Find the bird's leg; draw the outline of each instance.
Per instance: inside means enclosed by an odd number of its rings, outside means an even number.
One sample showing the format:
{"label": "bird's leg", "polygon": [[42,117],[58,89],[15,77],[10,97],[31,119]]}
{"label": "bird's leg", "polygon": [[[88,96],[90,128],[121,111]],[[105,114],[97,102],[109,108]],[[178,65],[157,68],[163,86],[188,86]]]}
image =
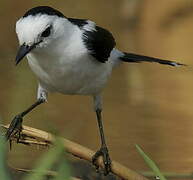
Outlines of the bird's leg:
{"label": "bird's leg", "polygon": [[[96,100],[94,97],[95,103],[96,107],[98,107],[95,111],[96,111],[97,120],[100,134],[101,142],[101,148],[96,152],[92,158],[92,162],[95,166],[98,171],[99,167],[97,163],[98,158],[101,156],[103,157],[103,161],[105,169],[104,174],[105,175],[107,175],[111,170],[111,160],[109,155],[107,146],[105,140],[104,132],[103,128],[102,117],[101,115],[102,109],[100,106],[99,108],[98,105],[101,106],[101,101],[100,97],[96,97]],[[99,100],[99,103],[96,102]]]}
{"label": "bird's leg", "polygon": [[18,136],[17,140],[18,142],[20,138],[20,134],[22,130],[22,127],[23,117],[26,115],[39,105],[45,102],[47,98],[47,93],[40,85],[38,88],[38,97],[37,101],[24,111],[15,116],[10,124],[8,129],[5,135],[6,139],[9,140],[10,140],[10,137],[15,135],[18,134]]}
{"label": "bird's leg", "polygon": [[18,134],[18,139],[16,140],[19,140],[21,131],[22,131],[22,127],[23,117],[26,115],[35,108],[39,105],[43,103],[45,101],[42,99],[38,99],[37,101],[24,111],[15,116],[10,124],[10,125],[5,135],[7,140],[9,140],[12,135]]}
{"label": "bird's leg", "polygon": [[105,140],[104,132],[103,127],[101,115],[101,110],[99,109],[100,110],[96,110],[97,119],[100,133],[101,141],[101,148],[96,152],[92,158],[92,161],[96,168],[98,169],[99,167],[96,162],[99,157],[101,156],[103,157],[103,161],[105,168],[104,174],[107,175],[111,170],[111,160],[109,155],[107,146]]}

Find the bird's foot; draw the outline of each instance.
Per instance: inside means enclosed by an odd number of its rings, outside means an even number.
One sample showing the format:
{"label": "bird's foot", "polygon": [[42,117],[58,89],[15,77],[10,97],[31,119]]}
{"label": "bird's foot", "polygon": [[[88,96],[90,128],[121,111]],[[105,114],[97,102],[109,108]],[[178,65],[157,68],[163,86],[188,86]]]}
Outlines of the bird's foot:
{"label": "bird's foot", "polygon": [[103,157],[104,169],[104,175],[108,175],[111,170],[111,161],[108,151],[108,149],[105,145],[103,148],[103,146],[99,149],[101,150],[99,150],[93,155],[92,160],[93,165],[95,166],[97,171],[99,170],[99,165],[97,163],[98,158],[101,156]]}
{"label": "bird's foot", "polygon": [[23,118],[21,114],[17,115],[16,115],[9,126],[9,128],[8,128],[6,133],[5,136],[7,140],[10,140],[11,136],[19,135],[17,137],[17,142],[19,142],[20,137],[22,129],[22,124]]}

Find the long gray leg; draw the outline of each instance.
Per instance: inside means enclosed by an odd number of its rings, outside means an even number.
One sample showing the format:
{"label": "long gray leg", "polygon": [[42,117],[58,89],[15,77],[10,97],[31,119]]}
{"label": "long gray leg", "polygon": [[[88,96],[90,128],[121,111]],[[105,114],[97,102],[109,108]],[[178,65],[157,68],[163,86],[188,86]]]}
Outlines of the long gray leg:
{"label": "long gray leg", "polygon": [[103,128],[102,117],[101,112],[102,114],[102,100],[100,95],[98,95],[93,97],[94,99],[95,113],[96,111],[97,120],[100,134],[101,144],[101,148],[96,152],[92,158],[92,162],[98,170],[99,168],[99,167],[96,162],[99,157],[101,156],[103,157],[103,161],[105,168],[104,174],[107,175],[111,170],[111,160],[109,155],[107,146],[105,141],[105,137]]}
{"label": "long gray leg", "polygon": [[24,111],[21,113],[20,113],[14,117],[14,118],[10,124],[10,125],[5,135],[7,140],[9,140],[12,135],[17,134],[19,135],[18,138],[19,141],[20,135],[22,128],[23,117],[33,110],[35,108],[46,101],[47,99],[47,91],[45,90],[39,85],[38,90],[37,101]]}

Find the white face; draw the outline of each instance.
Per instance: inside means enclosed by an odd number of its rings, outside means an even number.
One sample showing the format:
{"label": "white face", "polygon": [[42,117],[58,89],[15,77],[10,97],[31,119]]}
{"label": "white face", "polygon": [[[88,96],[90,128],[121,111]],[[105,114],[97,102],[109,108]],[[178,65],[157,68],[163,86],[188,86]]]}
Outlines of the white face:
{"label": "white face", "polygon": [[26,45],[31,46],[34,44],[39,44],[35,47],[45,47],[49,45],[53,39],[57,38],[60,34],[61,30],[60,31],[61,26],[59,26],[61,18],[59,18],[56,16],[41,15],[31,16],[31,15],[24,18],[19,19],[16,24],[16,31],[18,38],[20,46],[21,45],[25,44]]}

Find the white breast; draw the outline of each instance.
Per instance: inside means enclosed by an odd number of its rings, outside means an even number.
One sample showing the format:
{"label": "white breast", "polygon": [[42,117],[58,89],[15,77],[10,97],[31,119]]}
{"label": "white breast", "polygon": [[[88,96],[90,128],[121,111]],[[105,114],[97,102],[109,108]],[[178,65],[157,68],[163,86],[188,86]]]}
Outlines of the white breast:
{"label": "white breast", "polygon": [[49,91],[54,91],[59,92],[65,94],[73,94],[94,95],[99,93],[104,87],[111,73],[114,61],[112,57],[105,63],[98,62],[94,57],[90,55],[82,40],[82,30],[68,22],[64,21],[65,25],[64,31],[61,37],[55,40],[47,47],[34,49],[32,53],[27,56],[29,64],[31,68],[38,78],[40,82],[42,87]]}
{"label": "white breast", "polygon": [[[82,37],[74,32],[74,37],[71,38],[71,42],[69,46],[65,47],[62,43],[63,41],[59,42],[60,46],[54,45],[45,50],[41,49],[32,53],[27,56],[30,67],[37,76],[43,88],[49,91],[54,91],[59,92],[65,94],[76,94],[91,95],[98,94],[104,87],[111,73],[112,69],[112,62],[110,61],[103,63],[99,62],[90,55],[89,55],[87,50],[84,46],[82,40],[79,38]],[[62,53],[58,53],[61,51],[62,49]]]}

